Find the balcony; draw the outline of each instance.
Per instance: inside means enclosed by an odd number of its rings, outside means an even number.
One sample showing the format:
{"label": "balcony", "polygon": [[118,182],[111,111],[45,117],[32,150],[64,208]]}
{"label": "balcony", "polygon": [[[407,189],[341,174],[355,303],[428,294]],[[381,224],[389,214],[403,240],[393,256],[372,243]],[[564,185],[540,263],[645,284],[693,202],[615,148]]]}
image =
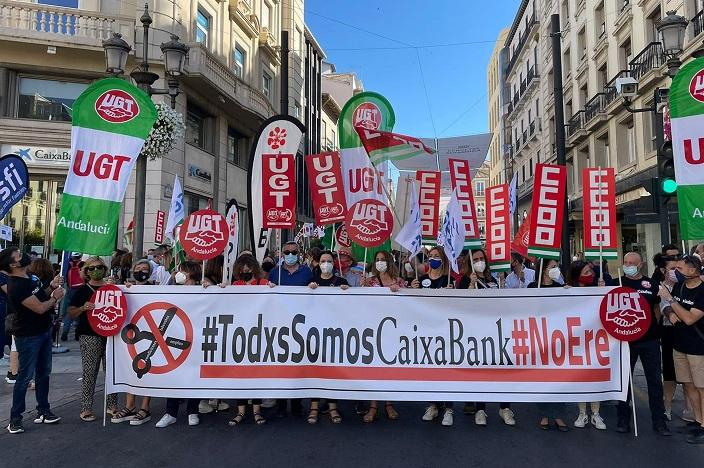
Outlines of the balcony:
{"label": "balcony", "polygon": [[191,43],[185,68],[187,77],[195,77],[203,79],[225,97],[231,100],[242,108],[251,112],[261,119],[266,119],[274,115],[275,111],[269,100],[259,91],[237,77],[234,72],[213,55],[201,43]]}
{"label": "balcony", "polygon": [[280,64],[280,60],[279,53],[280,48],[277,44],[277,40],[271,31],[266,27],[262,27],[260,31],[259,38],[259,44],[265,52],[267,52],[272,59],[276,64]]}
{"label": "balcony", "polygon": [[621,70],[605,85],[604,90],[605,95],[603,99],[604,99],[604,111],[609,114],[615,111],[620,108],[621,101],[618,96],[618,93],[615,86],[616,79],[624,77],[629,76],[629,70]]}
{"label": "balcony", "polygon": [[525,101],[524,97],[530,94],[539,84],[539,76],[536,71],[537,67],[533,66],[528,71],[527,77],[520,83],[518,91],[513,95],[513,99],[508,104],[508,109],[507,114],[510,115],[515,110],[520,109]]}
{"label": "balcony", "polygon": [[258,17],[254,13],[251,3],[251,0],[230,0],[228,10],[229,10],[230,18],[238,24],[247,35],[251,38],[258,37],[259,23]]}
{"label": "balcony", "polygon": [[71,47],[89,48],[102,51],[102,41],[110,37],[113,32],[119,32],[129,41],[134,37],[135,21],[133,17],[106,14],[40,4],[0,0],[0,38],[4,40]]}
{"label": "balcony", "polygon": [[539,23],[536,19],[535,12],[533,11],[530,17],[526,19],[525,24],[525,28],[523,32],[519,37],[518,43],[506,67],[506,75],[510,74],[518,59],[519,58],[524,47],[530,38],[533,31],[535,27],[537,27]]}
{"label": "balcony", "polygon": [[650,73],[659,70],[666,62],[661,42],[652,42],[641,51],[629,64],[630,75],[638,81],[641,88],[642,89]]}
{"label": "balcony", "polygon": [[690,20],[690,24],[692,29],[692,39],[693,39],[700,35],[704,30],[704,10],[700,11]]}
{"label": "balcony", "polygon": [[584,113],[585,111],[584,117],[585,127],[587,131],[590,131],[600,123],[607,119],[607,115],[604,110],[605,109],[606,95],[605,91],[595,95],[585,106]]}
{"label": "balcony", "polygon": [[566,135],[569,142],[573,144],[579,141],[587,136],[584,123],[585,115],[585,110],[581,110],[574,114],[567,124]]}

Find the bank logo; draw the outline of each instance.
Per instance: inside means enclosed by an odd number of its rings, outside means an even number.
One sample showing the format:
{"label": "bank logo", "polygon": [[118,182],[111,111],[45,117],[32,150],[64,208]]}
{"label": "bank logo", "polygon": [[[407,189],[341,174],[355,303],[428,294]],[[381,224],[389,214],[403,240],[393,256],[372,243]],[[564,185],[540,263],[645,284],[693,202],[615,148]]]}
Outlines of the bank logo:
{"label": "bank logo", "polygon": [[95,108],[97,113],[102,119],[112,123],[125,123],[136,117],[140,111],[139,106],[134,98],[126,92],[121,90],[114,89],[104,92],[96,101]]}

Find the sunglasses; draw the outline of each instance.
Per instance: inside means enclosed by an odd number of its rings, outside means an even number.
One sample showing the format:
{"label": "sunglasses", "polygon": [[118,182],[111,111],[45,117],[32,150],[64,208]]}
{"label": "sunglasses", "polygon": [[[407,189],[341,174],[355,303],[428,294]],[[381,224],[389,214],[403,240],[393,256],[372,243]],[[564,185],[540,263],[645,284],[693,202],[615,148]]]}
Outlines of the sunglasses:
{"label": "sunglasses", "polygon": [[86,267],[85,270],[91,272],[97,270],[105,270],[105,267],[101,265],[97,266],[94,266]]}
{"label": "sunglasses", "polygon": [[285,255],[290,254],[298,255],[299,254],[298,250],[295,250],[291,251],[283,251],[284,256]]}

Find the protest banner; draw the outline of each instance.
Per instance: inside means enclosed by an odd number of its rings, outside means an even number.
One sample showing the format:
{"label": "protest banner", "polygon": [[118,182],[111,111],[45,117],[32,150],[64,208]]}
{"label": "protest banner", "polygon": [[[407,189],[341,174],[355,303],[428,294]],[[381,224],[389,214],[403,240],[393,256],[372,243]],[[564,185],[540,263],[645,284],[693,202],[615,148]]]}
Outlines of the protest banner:
{"label": "protest banner", "polygon": [[155,230],[155,235],[154,242],[157,244],[161,244],[164,240],[164,235],[165,221],[166,213],[158,209],[156,217]]}
{"label": "protest banner", "polygon": [[510,220],[510,191],[508,183],[496,186],[490,187],[486,190],[486,196],[488,207],[486,238],[486,247],[487,259],[492,272],[510,271],[511,265]]}
{"label": "protest banner", "polygon": [[296,187],[295,154],[263,154],[261,159],[262,163],[262,182],[261,193],[263,216],[263,228],[291,229],[295,227],[296,217]]}
{"label": "protest banner", "polygon": [[536,168],[531,211],[531,218],[532,228],[529,233],[529,239],[528,254],[541,258],[559,259],[560,255],[561,237],[563,225],[564,208],[567,177],[567,167],[558,165],[537,164]]}
{"label": "protest banner", "polygon": [[608,335],[598,315],[603,298],[610,288],[590,288],[514,290],[435,290],[430,294],[421,290],[404,289],[392,295],[382,288],[332,289],[237,287],[203,289],[198,286],[134,286],[125,290],[129,317],[120,335],[110,338],[107,348],[107,393],[124,392],[156,397],[221,398],[301,398],[314,397],[371,400],[426,401],[460,401],[567,402],[625,400],[628,387],[630,358],[627,344]]}
{"label": "protest banner", "polygon": [[430,241],[436,239],[439,230],[440,208],[440,200],[441,178],[442,174],[438,171],[416,171],[416,180],[419,181],[418,202],[420,210],[422,233],[423,240]]}
{"label": "protest banner", "polygon": [[583,185],[584,189],[583,200],[584,214],[583,218],[584,228],[584,258],[589,259],[618,259],[615,175],[615,170],[611,168],[584,168],[583,173]]}
{"label": "protest banner", "polygon": [[346,213],[346,203],[340,163],[340,156],[338,152],[307,155],[305,160],[316,224],[321,225],[333,224],[337,222],[344,221]]}
{"label": "protest banner", "polygon": [[465,224],[465,230],[466,234],[465,247],[470,248],[481,248],[482,245],[477,218],[471,179],[471,168],[468,160],[450,158],[448,161],[450,172],[452,188],[457,190],[458,196],[458,200],[461,206],[463,219]]}
{"label": "protest banner", "polygon": [[223,274],[223,284],[230,284],[232,281],[232,277],[234,270],[234,265],[236,262],[239,252],[239,220],[238,205],[234,200],[227,211],[226,220],[228,227],[228,241],[224,251]]}
{"label": "protest banner", "polygon": [[179,233],[179,239],[182,246],[188,256],[195,259],[204,261],[215,257],[222,253],[227,246],[229,230],[227,221],[224,216],[216,211],[206,209],[194,212],[187,217],[181,226]]}

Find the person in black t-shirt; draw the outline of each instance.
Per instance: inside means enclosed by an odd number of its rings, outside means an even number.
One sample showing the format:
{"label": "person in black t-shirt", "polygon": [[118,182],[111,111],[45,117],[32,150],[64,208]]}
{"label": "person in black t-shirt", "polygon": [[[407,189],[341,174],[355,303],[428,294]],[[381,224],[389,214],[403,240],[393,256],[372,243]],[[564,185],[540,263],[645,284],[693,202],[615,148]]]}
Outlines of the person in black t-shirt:
{"label": "person in black t-shirt", "polygon": [[563,276],[557,260],[550,259],[546,261],[544,259],[542,263],[543,267],[542,275],[536,275],[535,281],[533,281],[527,285],[527,288],[538,288],[538,276],[540,276],[540,288],[553,287],[565,287],[558,280]]}
{"label": "person in black t-shirt", "polygon": [[[90,280],[75,292],[69,304],[68,313],[72,319],[80,318],[77,328],[80,346],[82,366],[81,397],[81,411],[79,416],[83,421],[90,422],[96,419],[92,408],[96,382],[101,363],[104,362],[107,339],[97,334],[92,328],[87,318],[87,314],[95,308],[95,304],[91,302],[92,295],[102,286],[106,284],[104,280],[108,272],[107,266],[100,257],[91,257],[84,262],[83,269],[84,275]],[[107,408],[111,417],[119,411],[116,394],[109,394],[107,398]]]}
{"label": "person in black t-shirt", "polygon": [[9,274],[7,286],[8,298],[8,307],[13,315],[13,328],[20,365],[16,383],[13,389],[13,399],[8,430],[12,434],[24,432],[22,424],[22,416],[25,409],[25,399],[30,380],[34,377],[37,403],[37,416],[33,422],[49,424],[57,422],[61,419],[51,412],[48,397],[52,358],[52,345],[51,330],[52,320],[50,312],[63,296],[64,291],[56,281],[52,281],[49,294],[36,279],[28,275],[27,268],[31,262],[30,256],[22,253],[14,246],[0,252],[0,269]]}
{"label": "person in black t-shirt", "polygon": [[660,286],[659,295],[663,300],[670,301],[670,305],[664,311],[670,321],[675,327],[674,340],[673,344],[674,350],[673,355],[677,380],[683,384],[687,396],[693,407],[697,424],[687,442],[695,444],[704,444],[704,283],[700,277],[702,262],[697,256],[684,256],[678,263],[676,272],[679,282],[675,284],[671,294],[664,286]]}
{"label": "person in black t-shirt", "polygon": [[[622,286],[634,289],[648,302],[651,310],[651,324],[645,335],[637,341],[629,342],[631,373],[640,357],[647,383],[652,425],[654,431],[661,435],[667,436],[671,435],[665,421],[665,411],[663,393],[659,323],[660,314],[659,309],[660,298],[658,294],[658,287],[652,279],[641,274],[643,266],[643,260],[639,252],[629,252],[624,256],[623,263],[624,276],[620,279]],[[630,392],[626,401],[619,402],[618,409],[617,431],[623,433],[630,433]]]}
{"label": "person in black t-shirt", "polygon": [[491,273],[486,260],[487,256],[483,249],[471,250],[471,255],[467,255],[465,262],[465,274],[461,279],[456,289],[475,289],[498,288],[498,283]]}
{"label": "person in black t-shirt", "polygon": [[[319,287],[338,287],[343,290],[349,289],[349,285],[346,279],[333,274],[334,264],[334,254],[330,251],[323,251],[318,258],[318,263],[316,267],[313,271],[314,275],[309,285],[310,289],[315,289]],[[306,421],[310,424],[317,424],[320,410],[320,398],[311,398],[311,407]],[[342,420],[340,413],[337,407],[338,400],[334,399],[327,399],[330,420],[334,424],[340,424]]]}

